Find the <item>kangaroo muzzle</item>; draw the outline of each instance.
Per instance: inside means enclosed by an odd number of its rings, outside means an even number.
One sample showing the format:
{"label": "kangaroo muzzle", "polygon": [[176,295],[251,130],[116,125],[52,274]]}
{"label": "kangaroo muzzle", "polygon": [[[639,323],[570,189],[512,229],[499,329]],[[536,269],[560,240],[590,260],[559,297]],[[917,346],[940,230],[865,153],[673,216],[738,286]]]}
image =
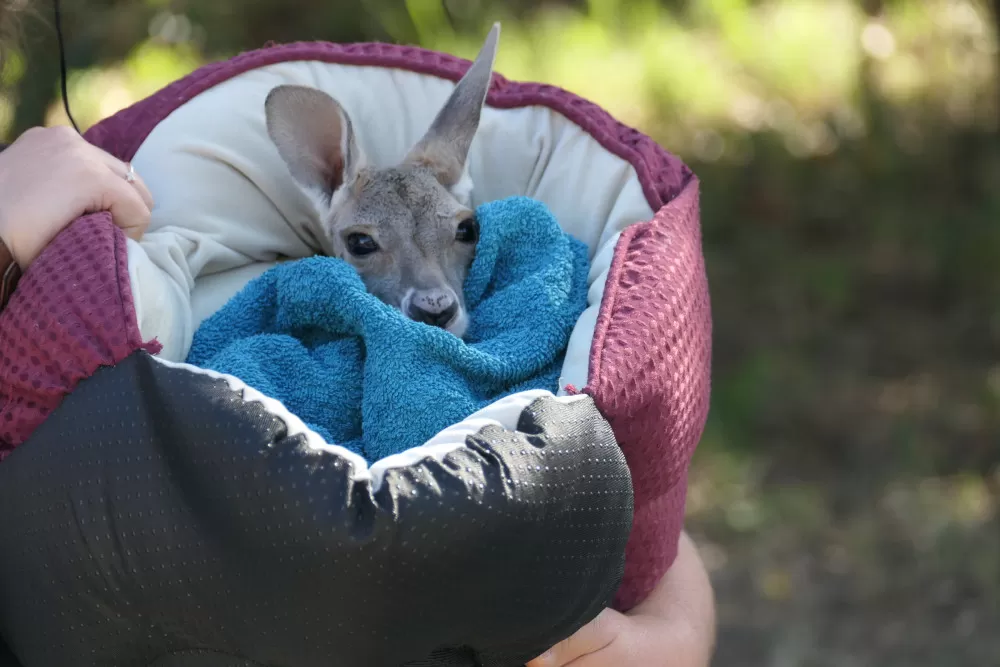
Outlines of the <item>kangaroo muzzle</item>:
{"label": "kangaroo muzzle", "polygon": [[411,290],[407,295],[402,305],[402,311],[409,319],[452,331],[453,326],[461,316],[462,307],[455,293],[450,289],[435,288],[424,290]]}

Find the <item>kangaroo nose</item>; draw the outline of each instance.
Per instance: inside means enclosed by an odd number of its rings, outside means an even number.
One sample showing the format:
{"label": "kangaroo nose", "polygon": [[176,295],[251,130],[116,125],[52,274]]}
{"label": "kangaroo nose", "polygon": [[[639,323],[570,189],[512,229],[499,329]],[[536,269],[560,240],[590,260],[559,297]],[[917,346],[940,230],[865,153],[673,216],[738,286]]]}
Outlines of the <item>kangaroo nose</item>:
{"label": "kangaroo nose", "polygon": [[410,319],[443,328],[450,324],[458,312],[458,302],[455,296],[449,291],[438,289],[415,291],[409,303],[406,314]]}

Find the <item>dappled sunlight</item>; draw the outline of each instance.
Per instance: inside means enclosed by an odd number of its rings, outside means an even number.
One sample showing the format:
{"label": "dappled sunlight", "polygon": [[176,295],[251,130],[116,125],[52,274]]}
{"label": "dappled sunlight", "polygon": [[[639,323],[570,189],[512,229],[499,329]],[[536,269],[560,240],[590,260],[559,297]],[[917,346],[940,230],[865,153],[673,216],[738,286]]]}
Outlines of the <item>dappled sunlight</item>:
{"label": "dappled sunlight", "polygon": [[[497,69],[512,78],[543,81],[568,88],[603,105],[620,118],[656,134],[673,150],[712,161],[728,157],[740,161],[739,147],[706,138],[736,132],[775,131],[786,137],[786,146],[795,156],[823,155],[835,150],[841,138],[854,139],[864,130],[859,100],[863,61],[871,60],[878,92],[897,105],[920,102],[948,110],[955,124],[990,123],[994,109],[996,43],[982,10],[970,1],[933,0],[923,3],[900,3],[878,20],[868,18],[855,2],[810,0],[803,3],[777,0],[769,2],[694,3],[687,16],[677,15],[648,1],[631,5],[604,2],[599,11],[574,11],[564,7],[540,10],[525,27],[517,26],[505,32]],[[478,44],[475,34],[462,40],[451,34],[439,39],[428,30],[426,44],[472,57]],[[636,11],[643,20],[627,20]]]}
{"label": "dappled sunlight", "polygon": [[[150,40],[140,44],[124,62],[107,68],[95,68],[73,73],[68,82],[69,102],[75,119],[82,130],[146,97],[197,68],[202,61],[188,46],[171,46]],[[61,104],[52,104],[46,118],[46,124],[68,124],[69,120]]]}
{"label": "dappled sunlight", "polygon": [[[784,137],[787,150],[797,157],[828,154],[866,130],[859,105],[863,62],[870,61],[877,92],[893,104],[943,108],[955,125],[993,122],[996,43],[982,8],[967,0],[892,3],[880,19],[869,19],[854,1],[695,2],[687,13],[674,13],[649,0],[626,4],[602,0],[580,8],[543,5],[525,21],[507,20],[496,68],[508,77],[557,84],[599,103],[625,122],[649,131],[675,152],[708,161],[746,161],[746,146],[731,135],[771,130]],[[212,37],[184,15],[160,12],[149,22],[149,36],[123,64],[73,73],[69,96],[78,121],[87,125],[145,96],[208,59],[194,46]],[[405,3],[423,45],[472,58],[482,35],[455,32],[441,2],[424,0]],[[66,122],[65,113],[53,102],[47,122]]]}

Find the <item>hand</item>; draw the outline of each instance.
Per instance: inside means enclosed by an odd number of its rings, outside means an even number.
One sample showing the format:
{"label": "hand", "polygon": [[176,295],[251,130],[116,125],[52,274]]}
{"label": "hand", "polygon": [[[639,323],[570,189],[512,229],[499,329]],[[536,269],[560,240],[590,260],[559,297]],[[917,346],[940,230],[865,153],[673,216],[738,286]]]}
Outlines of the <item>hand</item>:
{"label": "hand", "polygon": [[126,164],[87,142],[71,128],[59,127],[29,129],[0,154],[0,236],[22,269],[26,269],[59,232],[80,215],[109,210],[115,223],[131,238],[138,240],[148,227],[153,202],[150,192],[138,176],[131,184],[125,179],[128,169]]}
{"label": "hand", "polygon": [[711,585],[703,563],[692,541],[683,532],[676,561],[647,600],[626,614],[607,609],[590,623],[543,655],[529,662],[526,667],[708,667],[713,652],[715,637],[715,615]]}

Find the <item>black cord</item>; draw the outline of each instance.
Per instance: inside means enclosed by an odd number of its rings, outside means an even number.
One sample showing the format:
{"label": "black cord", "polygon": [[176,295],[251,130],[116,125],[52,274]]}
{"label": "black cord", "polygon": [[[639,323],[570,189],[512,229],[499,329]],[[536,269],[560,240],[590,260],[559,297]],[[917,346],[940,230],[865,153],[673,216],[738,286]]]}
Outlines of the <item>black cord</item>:
{"label": "black cord", "polygon": [[64,41],[62,32],[60,0],[53,0],[54,16],[54,20],[59,52],[61,81],[61,91],[64,108],[69,119],[74,128],[77,132],[82,134],[77,124],[72,115],[69,104],[68,91],[68,78]]}

